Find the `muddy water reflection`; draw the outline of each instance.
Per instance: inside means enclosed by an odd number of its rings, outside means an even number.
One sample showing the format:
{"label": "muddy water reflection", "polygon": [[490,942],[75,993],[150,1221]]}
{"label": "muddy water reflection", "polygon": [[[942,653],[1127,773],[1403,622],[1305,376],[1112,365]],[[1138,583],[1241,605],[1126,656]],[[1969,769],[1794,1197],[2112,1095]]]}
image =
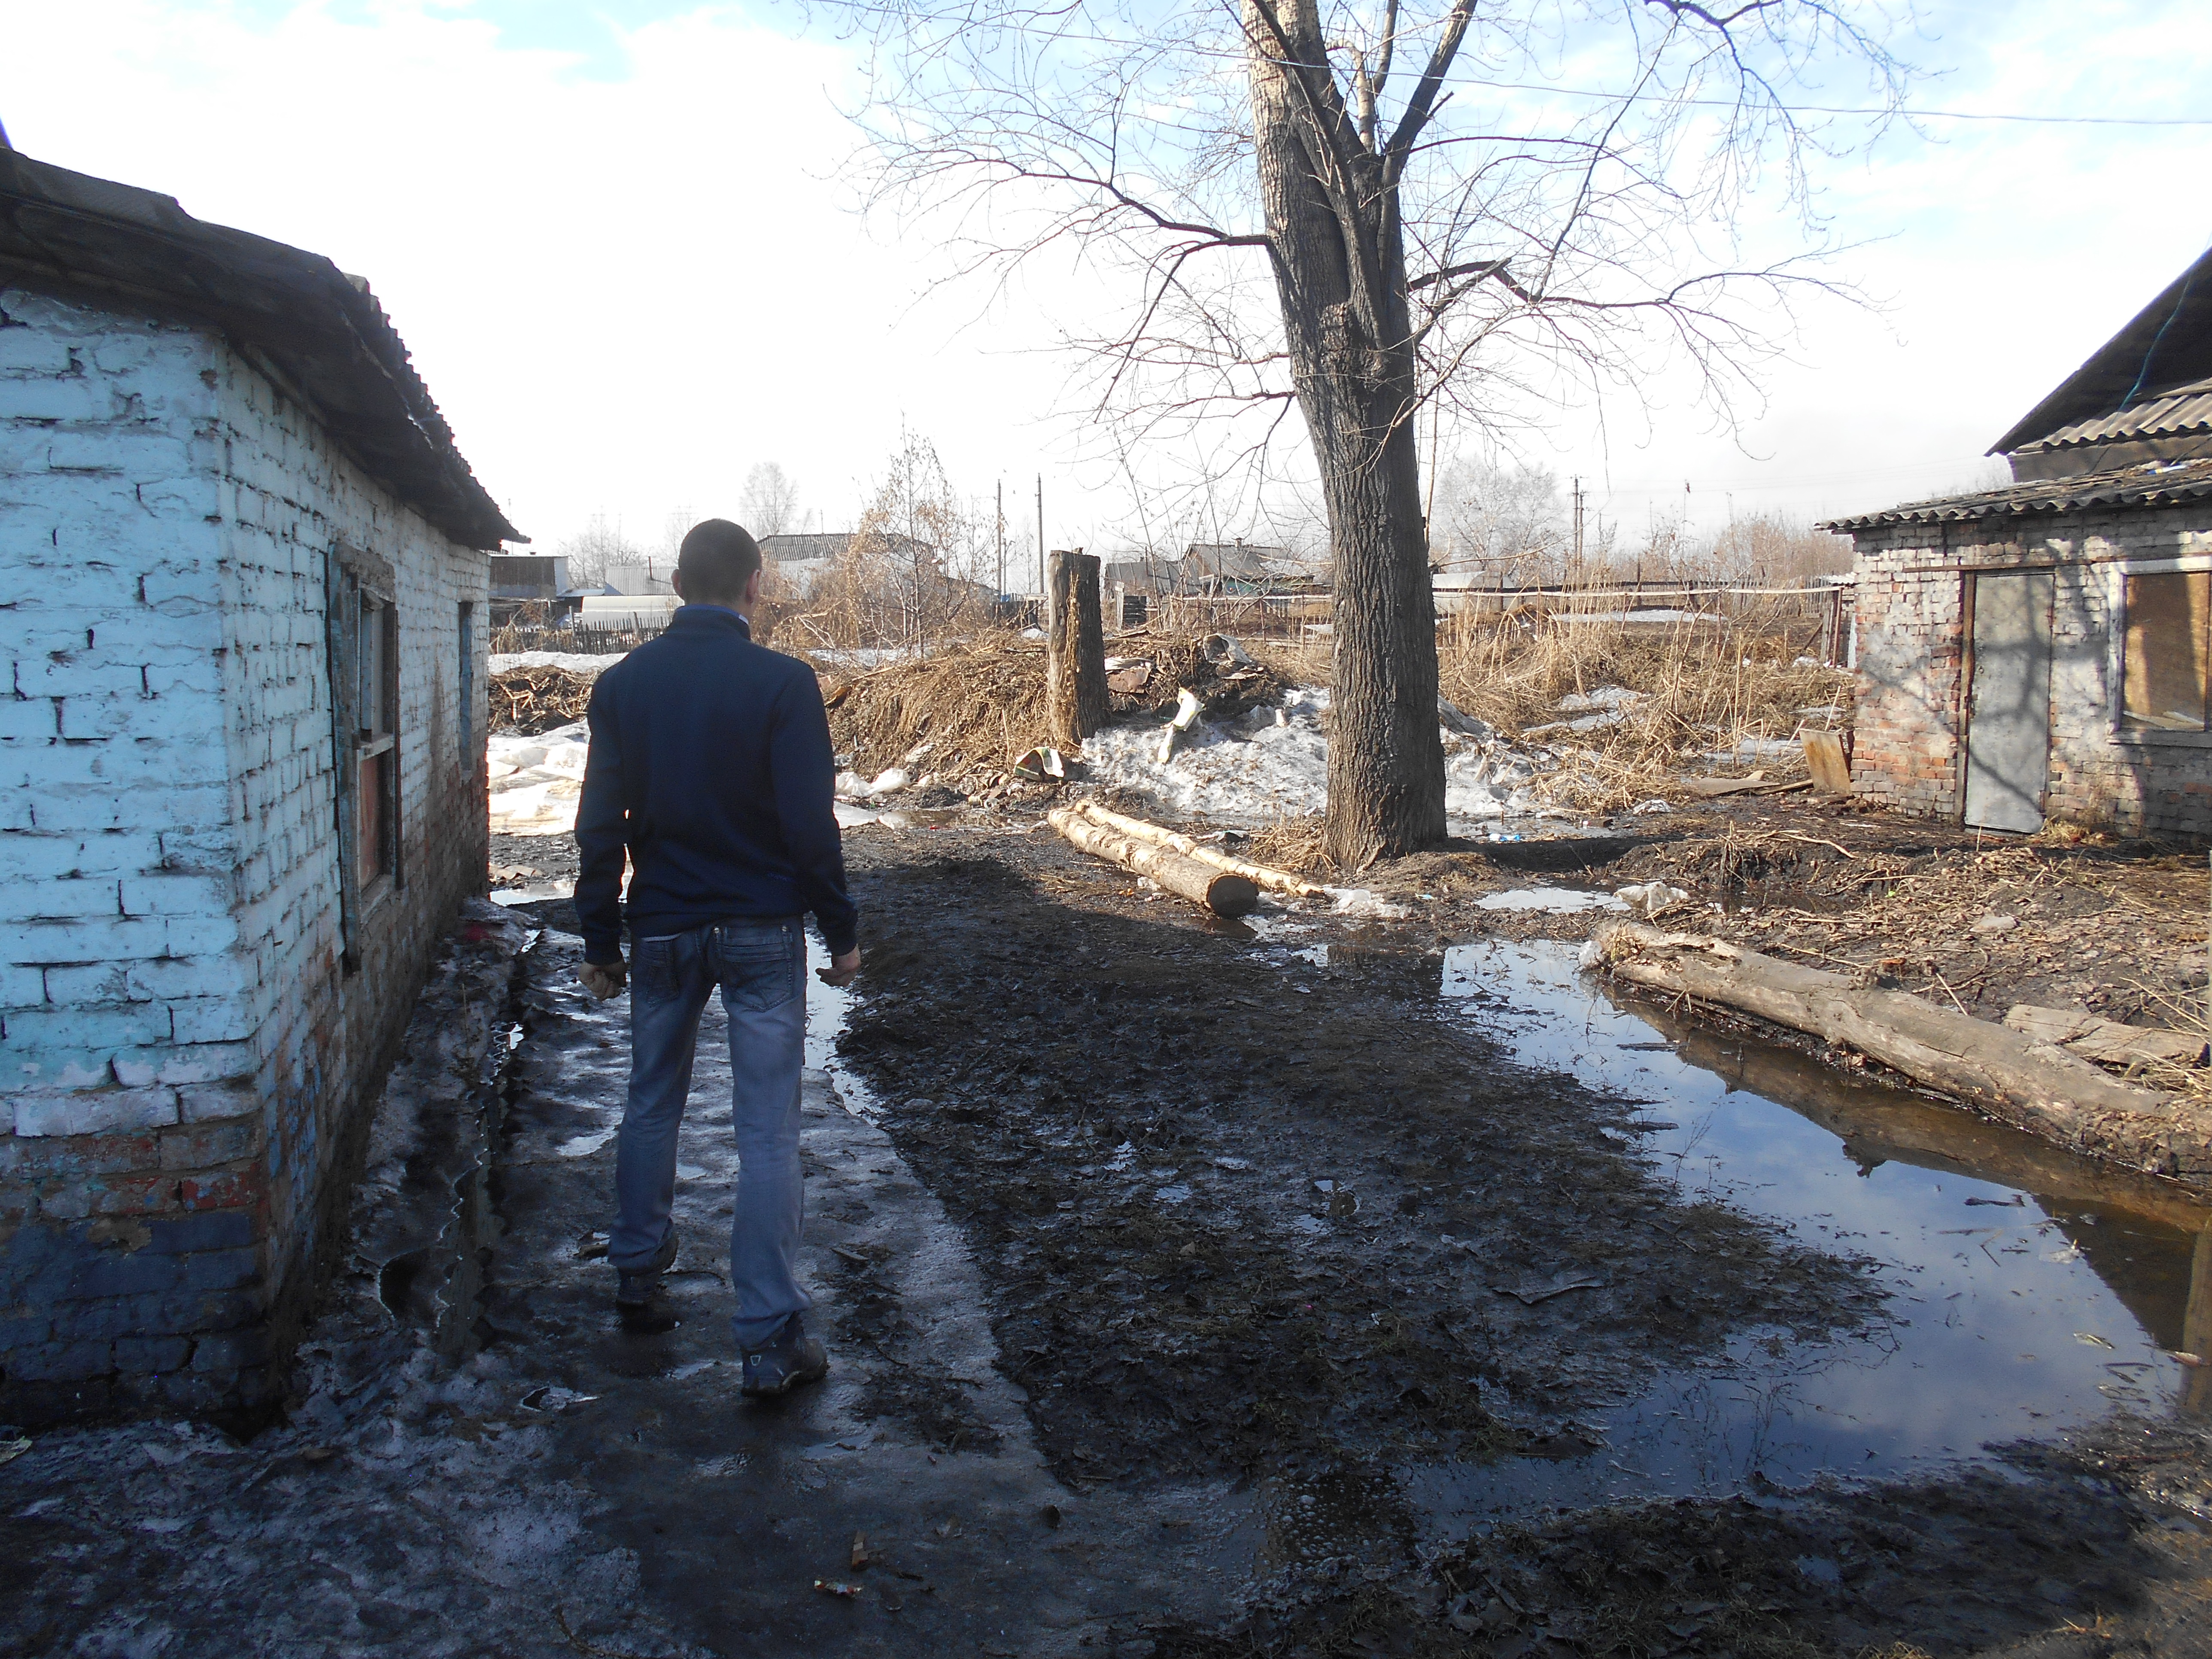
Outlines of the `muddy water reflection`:
{"label": "muddy water reflection", "polygon": [[2166,1186],[2085,1164],[2002,1127],[1838,1073],[1800,1055],[1676,1025],[1656,1008],[1617,1006],[1576,970],[1572,945],[1479,943],[1447,952],[1442,991],[1451,1009],[1525,1064],[1562,1071],[1648,1106],[1641,1146],[1690,1200],[1714,1200],[1768,1218],[1802,1242],[1875,1258],[1895,1299],[1881,1334],[1809,1346],[1752,1333],[1708,1371],[1669,1376],[1646,1396],[1601,1415],[1607,1447],[1571,1464],[1520,1460],[1495,1468],[1439,1468],[1409,1473],[1413,1494],[1449,1532],[1534,1504],[1592,1502],[1843,1474],[1882,1476],[1976,1455],[1985,1446],[2090,1421],[2118,1407],[2146,1411],[2207,1407],[2207,1373],[2176,1363],[2168,1351],[2212,1344],[2212,1258],[2198,1245],[2207,1213]]}

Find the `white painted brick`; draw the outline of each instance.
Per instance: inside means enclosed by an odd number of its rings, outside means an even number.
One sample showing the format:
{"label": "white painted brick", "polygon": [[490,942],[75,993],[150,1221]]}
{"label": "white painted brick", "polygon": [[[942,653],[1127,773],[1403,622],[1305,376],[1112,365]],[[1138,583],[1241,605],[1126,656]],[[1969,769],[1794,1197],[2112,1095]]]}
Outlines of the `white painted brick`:
{"label": "white painted brick", "polygon": [[257,1115],[261,1109],[261,1099],[252,1089],[234,1084],[225,1085],[189,1086],[178,1090],[179,1120],[187,1124],[235,1119]]}
{"label": "white painted brick", "polygon": [[243,1043],[252,1036],[255,1025],[253,1012],[242,998],[234,994],[175,1001],[167,1005],[171,1018],[170,1030],[174,1042],[185,1044],[213,1044]]}
{"label": "white painted brick", "polygon": [[77,371],[70,345],[65,338],[48,330],[27,326],[0,329],[0,377],[11,379],[35,375],[65,375]]}
{"label": "white painted brick", "polygon": [[44,970],[44,995],[40,1000],[63,1009],[90,1007],[131,1001],[155,1002],[161,999],[147,995],[131,996],[128,965],[121,961],[50,966]]}
{"label": "white painted brick", "polygon": [[23,966],[152,958],[167,953],[179,924],[173,920],[123,918],[119,914],[111,918],[63,922],[24,923],[0,928],[0,958]]}
{"label": "white painted brick", "polygon": [[178,1096],[175,1089],[160,1086],[140,1089],[116,1089],[18,1096],[14,1103],[13,1127],[17,1136],[42,1137],[137,1132],[173,1125],[179,1121]]}
{"label": "white painted brick", "polygon": [[156,915],[167,917],[204,917],[228,914],[233,898],[232,883],[228,878],[204,874],[156,873],[123,878],[119,908],[126,916]]}
{"label": "white painted brick", "polygon": [[43,970],[34,968],[0,963],[0,1010],[21,1009],[40,1006],[45,1000]]}
{"label": "white painted brick", "polygon": [[107,422],[131,416],[126,401],[120,409],[111,382],[105,376],[76,375],[13,376],[0,378],[0,420],[49,422]]}
{"label": "white painted brick", "polygon": [[9,697],[0,687],[0,743],[40,743],[60,736],[60,721],[58,703],[52,698]]}
{"label": "white painted brick", "polygon": [[[419,909],[453,890],[440,849],[471,842],[454,817],[454,611],[475,604],[480,652],[488,617],[482,557],[452,547],[337,451],[301,411],[213,337],[41,298],[0,296],[46,341],[26,359],[82,371],[88,385],[39,394],[86,417],[73,428],[11,425],[0,408],[0,586],[25,598],[0,616],[0,660],[31,662],[30,701],[6,699],[0,745],[0,906],[13,889],[103,873],[115,878],[118,902],[161,913],[0,925],[1,984],[56,983],[94,1000],[54,1025],[8,1015],[0,1089],[113,1080],[127,1088],[177,1087],[185,1117],[268,1116],[272,1223],[281,1232],[316,1188],[353,1089],[345,1045],[385,1002],[404,1009],[411,985],[340,979],[331,743],[322,613],[327,550],[339,538],[384,556],[400,573],[403,818],[411,879],[374,924],[428,939]],[[485,669],[479,655],[471,727],[483,732]],[[8,848],[36,843],[38,874],[8,862]],[[157,1014],[166,1032],[114,1022]],[[151,836],[160,860],[139,859]]]}
{"label": "white painted brick", "polygon": [[118,880],[111,878],[64,877],[40,881],[13,881],[0,889],[0,921],[13,922],[112,917],[123,914],[118,896]]}
{"label": "white painted brick", "polygon": [[178,1085],[213,1083],[252,1076],[262,1059],[252,1042],[207,1042],[164,1046],[156,1058],[156,1074],[162,1083]]}
{"label": "white painted brick", "polygon": [[152,481],[178,479],[193,469],[191,445],[177,434],[112,427],[97,428],[58,428],[46,431],[46,466],[50,472],[69,471]]}

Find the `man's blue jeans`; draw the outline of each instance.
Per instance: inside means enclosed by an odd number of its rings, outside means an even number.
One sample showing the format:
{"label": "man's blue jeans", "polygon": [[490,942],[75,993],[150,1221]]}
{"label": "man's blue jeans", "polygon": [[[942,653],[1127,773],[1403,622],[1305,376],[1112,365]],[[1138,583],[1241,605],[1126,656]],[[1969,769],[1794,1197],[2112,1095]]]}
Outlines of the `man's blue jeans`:
{"label": "man's blue jeans", "polygon": [[740,1164],[731,1243],[732,1284],[738,1304],[732,1328],[741,1351],[764,1345],[789,1316],[812,1305],[793,1273],[803,1218],[803,1188],[799,1149],[805,1010],[805,947],[801,919],[722,924],[637,943],[630,973],[633,1060],[617,1158],[617,1214],[608,1258],[617,1269],[648,1267],[670,1224],[680,1127],[690,1090],[699,1021],[708,994],[719,985],[728,1018],[734,1132]]}

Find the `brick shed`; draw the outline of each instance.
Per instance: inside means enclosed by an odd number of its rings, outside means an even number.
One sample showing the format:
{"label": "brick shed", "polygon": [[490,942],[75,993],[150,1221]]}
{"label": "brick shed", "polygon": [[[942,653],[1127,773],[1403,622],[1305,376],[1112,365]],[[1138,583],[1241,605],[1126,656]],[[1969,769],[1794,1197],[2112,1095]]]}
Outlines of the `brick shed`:
{"label": "brick shed", "polygon": [[368,287],[318,256],[189,217],[171,198],[0,154],[0,638],[11,681],[0,712],[0,1415],[27,1421],[145,1402],[218,1409],[262,1401],[341,1221],[374,1101],[445,926],[486,878],[483,653],[489,550],[515,534],[472,475]]}
{"label": "brick shed", "polygon": [[2206,254],[1991,448],[2008,460],[2014,481],[2002,487],[1849,517],[1824,526],[1852,536],[1856,551],[1859,687],[1852,767],[1854,790],[1903,811],[1999,830],[2034,831],[2050,818],[2133,832],[2212,834],[2212,269]]}

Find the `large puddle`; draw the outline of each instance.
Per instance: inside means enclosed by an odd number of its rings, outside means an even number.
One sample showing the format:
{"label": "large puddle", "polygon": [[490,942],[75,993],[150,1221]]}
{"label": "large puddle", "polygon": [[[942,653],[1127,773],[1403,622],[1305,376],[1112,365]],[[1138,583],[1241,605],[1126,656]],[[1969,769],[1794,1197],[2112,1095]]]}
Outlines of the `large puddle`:
{"label": "large puddle", "polygon": [[2076,1160],[2028,1137],[1899,1091],[1855,1081],[1798,1054],[1676,1024],[1656,1008],[1618,1006],[1577,969],[1572,944],[1479,942],[1447,951],[1441,987],[1450,1011],[1521,1060],[1644,1104],[1641,1148],[1688,1200],[1714,1200],[1768,1219],[1801,1242],[1875,1259],[1894,1299],[1872,1331],[1812,1346],[1754,1331],[1705,1369],[1669,1376],[1641,1397],[1577,1419],[1603,1445],[1572,1462],[1527,1460],[1407,1471],[1410,1495],[1443,1533],[1462,1532],[1529,1507],[1800,1485],[1820,1476],[1890,1477],[1979,1455],[1986,1447],[2089,1422],[2118,1407],[2145,1413],[2212,1407],[2212,1373],[2175,1359],[2176,1350],[2212,1354],[2212,1261],[2199,1243],[2207,1213],[2167,1186]]}
{"label": "large puddle", "polygon": [[[2212,1355],[2212,1213],[2170,1186],[2093,1164],[1960,1110],[1849,1077],[1790,1049],[1717,1036],[1648,1006],[1620,1006],[1577,967],[1574,944],[1483,942],[1449,949],[1440,980],[1449,1018],[1467,1022],[1522,1065],[1571,1074],[1591,1087],[1642,1104],[1638,1148],[1688,1201],[1717,1201],[1768,1220],[1802,1243],[1875,1260],[1893,1297],[1885,1315],[1854,1334],[1809,1345],[1783,1332],[1748,1331],[1704,1366],[1664,1375],[1642,1395],[1577,1415],[1589,1455],[1377,1470],[1384,1492],[1278,1494],[1282,1501],[1313,1504],[1296,1530],[1358,1535],[1373,1517],[1320,1517],[1322,1507],[1413,1509],[1422,1534],[1450,1539],[1541,1509],[1911,1475],[1985,1457],[1988,1448],[2092,1422],[2114,1411],[2212,1413],[2212,1370],[2175,1359],[2176,1351]],[[849,1109],[869,1115],[866,1092],[834,1056],[850,995],[811,983],[808,1064],[834,1069]],[[1281,960],[1327,961],[1328,946],[1298,947],[1297,924],[1261,927],[1261,951]]]}

